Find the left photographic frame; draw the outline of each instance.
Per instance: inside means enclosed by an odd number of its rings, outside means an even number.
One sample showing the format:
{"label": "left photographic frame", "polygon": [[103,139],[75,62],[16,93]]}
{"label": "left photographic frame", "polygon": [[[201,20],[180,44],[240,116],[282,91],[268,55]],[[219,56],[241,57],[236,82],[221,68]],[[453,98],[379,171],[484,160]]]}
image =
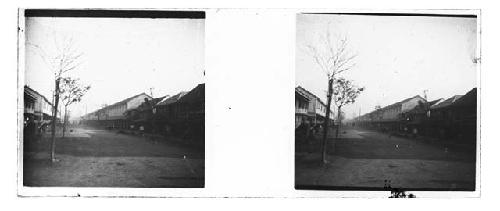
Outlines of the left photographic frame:
{"label": "left photographic frame", "polygon": [[205,33],[205,11],[171,10],[167,11],[153,10],[87,10],[19,9],[18,40],[18,188],[45,187],[148,188],[205,188],[205,70],[204,63]]}

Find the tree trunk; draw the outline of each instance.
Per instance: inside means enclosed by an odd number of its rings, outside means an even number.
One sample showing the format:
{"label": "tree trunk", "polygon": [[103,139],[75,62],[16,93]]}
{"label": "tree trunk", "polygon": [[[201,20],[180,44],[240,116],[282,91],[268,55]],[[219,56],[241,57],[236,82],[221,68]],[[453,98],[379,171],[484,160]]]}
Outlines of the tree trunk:
{"label": "tree trunk", "polygon": [[325,119],[323,123],[323,131],[322,150],[322,160],[325,165],[327,162],[327,149],[328,145],[327,141],[328,131],[329,120],[332,94],[333,90],[333,79],[329,79],[328,84],[327,102],[327,106],[326,110]]}
{"label": "tree trunk", "polygon": [[338,118],[337,116],[338,120],[338,124],[336,132],[336,138],[337,140],[339,136],[339,132],[341,128],[341,106],[338,106]]}
{"label": "tree trunk", "polygon": [[65,104],[64,118],[63,125],[63,129],[62,136],[64,139],[65,135],[66,128],[67,118],[67,107]]}
{"label": "tree trunk", "polygon": [[54,162],[55,162],[55,150],[56,138],[55,140],[56,127],[57,115],[59,103],[59,91],[60,93],[59,86],[60,80],[58,77],[55,82],[55,90],[54,99],[55,97],[53,108],[53,114],[51,126],[52,130],[51,135],[51,161]]}

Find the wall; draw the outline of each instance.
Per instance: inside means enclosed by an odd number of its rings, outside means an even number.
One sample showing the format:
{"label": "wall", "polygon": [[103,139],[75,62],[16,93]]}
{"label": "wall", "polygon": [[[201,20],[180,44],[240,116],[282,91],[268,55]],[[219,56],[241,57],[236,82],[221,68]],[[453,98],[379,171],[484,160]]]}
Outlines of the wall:
{"label": "wall", "polygon": [[386,108],[383,109],[382,118],[384,120],[393,120],[397,119],[399,114],[401,111],[401,104],[397,104],[390,107]]}
{"label": "wall", "polygon": [[123,103],[114,106],[107,109],[107,113],[110,119],[117,117],[119,118],[124,117],[124,114],[123,114],[126,110],[127,103]]}
{"label": "wall", "polygon": [[409,111],[410,110],[414,108],[419,105],[419,102],[425,102],[425,99],[424,99],[420,97],[416,97],[404,102],[403,101],[401,108],[401,112]]}
{"label": "wall", "polygon": [[145,98],[149,98],[147,99],[149,100],[153,99],[150,96],[143,94],[140,95],[134,98],[127,102],[127,110],[136,108],[141,104],[143,103]]}
{"label": "wall", "polygon": [[52,116],[52,105],[48,103],[50,102],[45,101],[45,100],[44,98],[42,105],[43,103],[42,108],[42,112],[51,116]]}
{"label": "wall", "polygon": [[304,100],[296,97],[295,100],[295,112],[297,113],[306,114],[308,110],[309,105],[309,101]]}
{"label": "wall", "polygon": [[319,99],[314,100],[316,101],[315,106],[316,104],[315,113],[321,116],[325,117],[325,114],[326,108],[319,100]]}

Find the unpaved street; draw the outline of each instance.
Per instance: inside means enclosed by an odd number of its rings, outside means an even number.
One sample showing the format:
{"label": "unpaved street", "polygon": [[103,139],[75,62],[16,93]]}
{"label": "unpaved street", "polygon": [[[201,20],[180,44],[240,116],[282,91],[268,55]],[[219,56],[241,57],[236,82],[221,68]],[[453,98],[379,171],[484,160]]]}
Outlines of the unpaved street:
{"label": "unpaved street", "polygon": [[48,160],[49,140],[45,139],[37,143],[26,144],[24,159],[24,185],[29,186],[98,187],[204,187],[204,154],[203,147],[195,147],[179,143],[179,140],[172,140],[164,139],[154,140],[140,136],[122,134],[112,131],[77,128],[64,139],[58,139],[56,147],[56,156],[60,160],[52,165]]}
{"label": "unpaved street", "polygon": [[335,153],[330,147],[329,163],[325,165],[319,164],[320,155],[316,153],[301,153],[296,156],[296,187],[301,188],[350,189],[381,189],[388,184],[394,188],[441,190],[475,190],[475,152],[471,149],[462,149],[458,147],[429,143],[419,140],[397,137],[377,132],[360,129],[350,129],[341,135],[341,140],[337,141]]}

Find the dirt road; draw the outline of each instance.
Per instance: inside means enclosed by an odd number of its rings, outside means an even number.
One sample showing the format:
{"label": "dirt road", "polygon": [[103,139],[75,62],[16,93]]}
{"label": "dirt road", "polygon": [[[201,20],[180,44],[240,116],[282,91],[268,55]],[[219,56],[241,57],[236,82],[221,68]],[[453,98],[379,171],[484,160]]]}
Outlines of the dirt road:
{"label": "dirt road", "polygon": [[52,186],[75,187],[204,187],[204,152],[203,147],[194,147],[167,140],[152,140],[138,136],[127,135],[105,130],[93,130],[79,128],[69,134],[67,138],[58,140],[56,146],[56,154],[59,162],[52,164],[48,161],[48,150],[50,145],[48,140],[43,140],[38,143],[32,143],[26,144],[24,156],[24,186]]}
{"label": "dirt road", "polygon": [[321,166],[319,153],[297,153],[296,158],[296,186],[300,189],[312,189],[316,188],[335,189],[377,189],[389,185],[394,188],[401,188],[419,190],[475,190],[475,149],[459,149],[427,143],[417,140],[391,136],[390,138],[387,134],[359,129],[350,129],[341,135],[341,140],[337,140],[333,152],[333,147],[329,148],[329,163]]}

